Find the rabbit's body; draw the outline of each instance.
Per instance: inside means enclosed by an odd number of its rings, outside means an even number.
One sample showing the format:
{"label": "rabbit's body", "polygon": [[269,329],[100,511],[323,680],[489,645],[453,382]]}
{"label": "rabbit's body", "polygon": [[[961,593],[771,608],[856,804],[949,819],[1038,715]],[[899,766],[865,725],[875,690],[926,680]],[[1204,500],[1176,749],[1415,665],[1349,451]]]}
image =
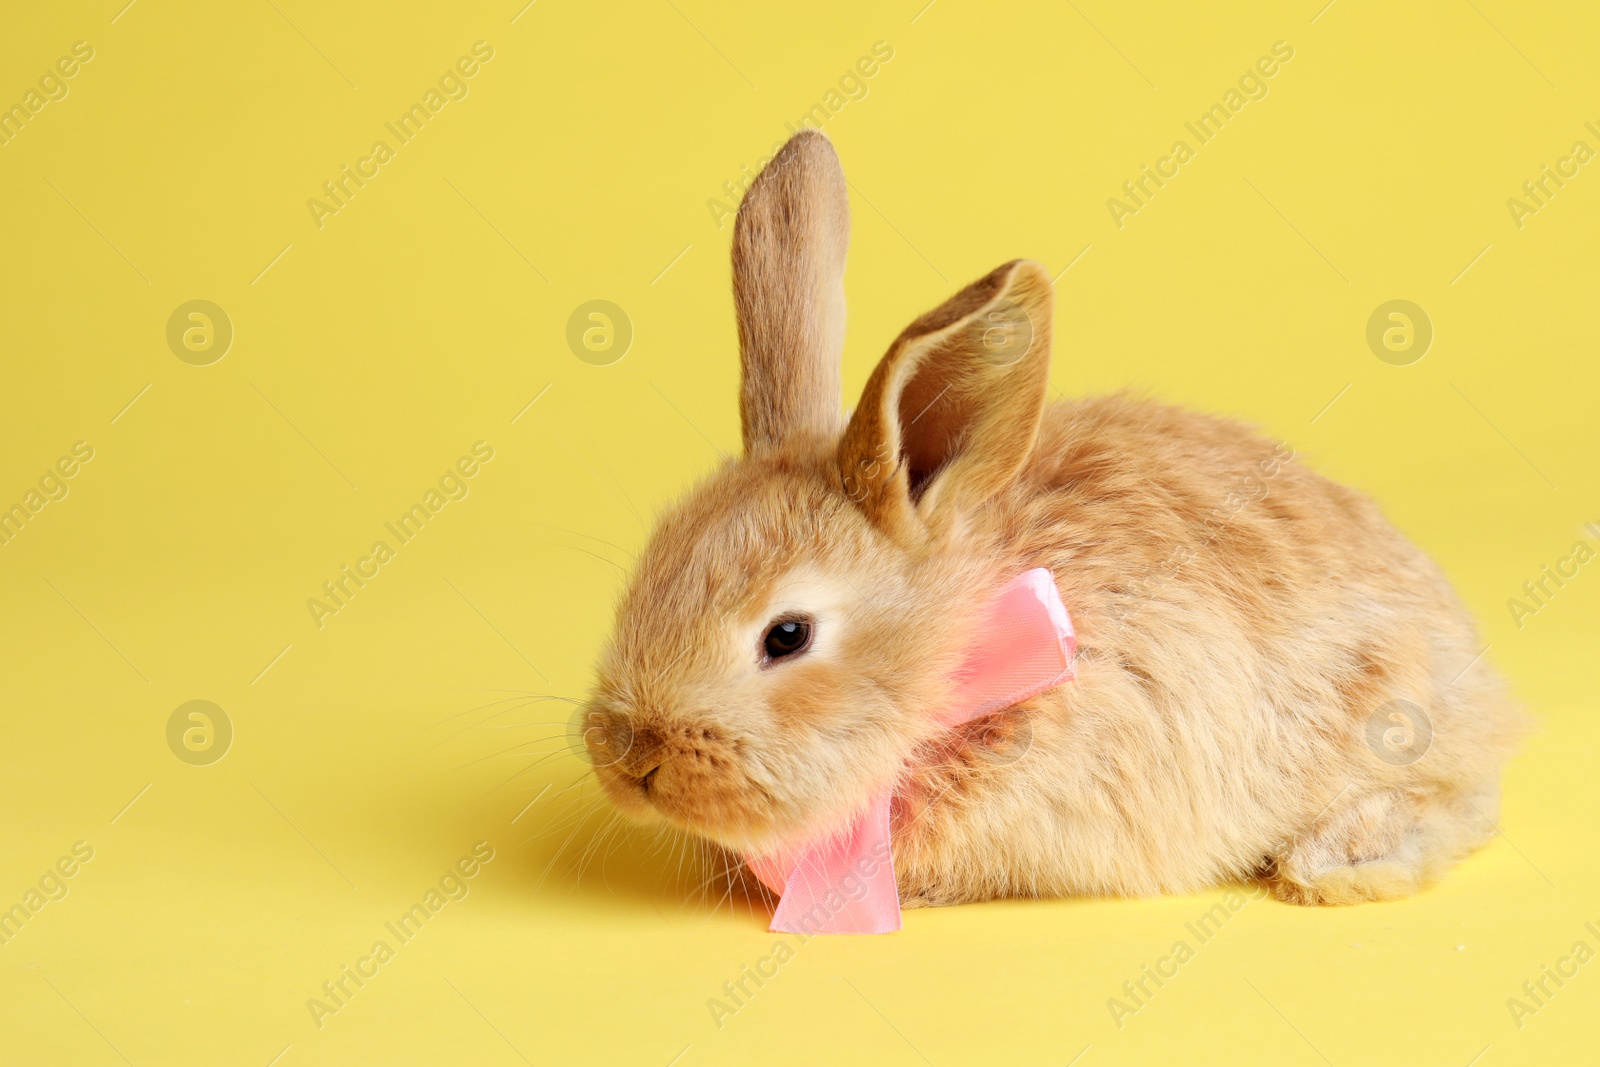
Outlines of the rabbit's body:
{"label": "rabbit's body", "polygon": [[1050,406],[1030,461],[969,536],[992,539],[1013,572],[1042,565],[1054,573],[1079,637],[1078,678],[1026,705],[1031,732],[998,762],[949,745],[935,762],[914,764],[897,820],[896,861],[907,902],[945,903],[999,896],[1183,892],[1265,871],[1279,894],[1300,901],[1337,903],[1407,894],[1490,833],[1497,810],[1498,769],[1515,733],[1515,714],[1483,659],[1472,621],[1435,565],[1385,520],[1366,498],[1303,467],[1289,451],[1234,423],[1119,396]]}
{"label": "rabbit's body", "polygon": [[[1048,406],[1053,292],[1038,264],[1008,262],[909,325],[879,362],[848,421],[839,412],[848,190],[828,140],[805,130],[764,169],[740,207],[733,247],[745,456],[722,467],[663,518],[638,561],[582,724],[599,779],[619,808],[694,832],[740,854],[761,854],[839,831],[892,787],[895,875],[906,903],[949,903],[1008,895],[1137,894],[1191,890],[1261,872],[1283,897],[1308,904],[1407,894],[1487,836],[1498,808],[1498,772],[1517,726],[1465,613],[1438,570],[1361,496],[1310,471],[1291,452],[1231,422],[1121,397]],[[1050,569],[1079,634],[1078,676],[1053,691],[952,732],[937,723],[984,607],[1009,580],[1037,566]]]}

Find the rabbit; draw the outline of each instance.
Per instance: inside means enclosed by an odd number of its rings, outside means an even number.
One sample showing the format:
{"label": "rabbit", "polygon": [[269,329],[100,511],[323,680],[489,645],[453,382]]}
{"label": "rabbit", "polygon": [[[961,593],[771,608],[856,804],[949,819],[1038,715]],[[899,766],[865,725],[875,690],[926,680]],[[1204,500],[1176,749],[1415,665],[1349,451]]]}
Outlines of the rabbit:
{"label": "rabbit", "polygon": [[[886,783],[893,783],[892,855],[902,906],[948,905],[1003,897],[1152,896],[1255,881],[1289,903],[1338,904],[1402,897],[1429,883],[1496,831],[1500,769],[1522,731],[1521,715],[1484,657],[1473,621],[1436,565],[1385,520],[1371,500],[1310,470],[1291,449],[1236,423],[1126,395],[1048,403],[1053,285],[1038,262],[1006,262],[912,323],[887,348],[848,419],[840,412],[848,187],[830,140],[809,128],[796,134],[752,182],[737,214],[731,261],[741,363],[742,458],[727,461],[660,519],[617,606],[615,632],[598,661],[593,696],[579,711],[590,761],[607,797],[626,815],[667,823],[739,855],[754,855],[848,823]],[[1077,632],[1076,680],[952,732],[933,723],[982,607],[1010,577],[1048,567]]]}

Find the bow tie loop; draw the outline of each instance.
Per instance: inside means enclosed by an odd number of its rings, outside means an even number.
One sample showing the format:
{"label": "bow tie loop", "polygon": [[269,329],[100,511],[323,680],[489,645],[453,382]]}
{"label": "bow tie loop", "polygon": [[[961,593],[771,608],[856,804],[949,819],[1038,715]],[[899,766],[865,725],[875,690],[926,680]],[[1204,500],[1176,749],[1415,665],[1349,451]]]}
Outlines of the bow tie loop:
{"label": "bow tie loop", "polygon": [[[781,895],[770,930],[810,935],[820,933],[882,933],[901,929],[899,895],[894,873],[890,825],[892,786],[884,786],[849,824],[807,844],[746,857],[747,865],[768,888]],[[1013,579],[985,609],[961,666],[951,676],[954,692],[949,703],[934,713],[933,719],[946,730],[1005,709],[1073,678],[1073,658],[1077,645],[1070,619],[1049,570],[1037,567]]]}

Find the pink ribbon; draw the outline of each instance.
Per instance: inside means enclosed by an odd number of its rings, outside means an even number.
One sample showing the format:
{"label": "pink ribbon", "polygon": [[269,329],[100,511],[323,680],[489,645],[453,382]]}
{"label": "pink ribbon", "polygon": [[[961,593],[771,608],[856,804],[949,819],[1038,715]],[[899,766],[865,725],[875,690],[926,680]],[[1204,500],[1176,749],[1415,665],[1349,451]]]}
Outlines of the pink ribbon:
{"label": "pink ribbon", "polygon": [[[810,935],[821,933],[882,933],[901,929],[899,895],[894,873],[890,831],[892,789],[886,786],[848,826],[811,843],[746,857],[747,864],[766,887],[781,895],[770,930]],[[1018,576],[987,606],[962,666],[952,676],[955,692],[950,703],[933,717],[946,730],[1009,707],[1072,679],[1076,641],[1071,623],[1049,570],[1038,568]]]}

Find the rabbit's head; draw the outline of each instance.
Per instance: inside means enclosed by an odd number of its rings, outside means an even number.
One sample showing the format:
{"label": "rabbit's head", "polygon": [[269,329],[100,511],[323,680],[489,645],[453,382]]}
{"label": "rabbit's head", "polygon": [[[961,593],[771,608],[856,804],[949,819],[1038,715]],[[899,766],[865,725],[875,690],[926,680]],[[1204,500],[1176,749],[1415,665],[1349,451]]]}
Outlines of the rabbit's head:
{"label": "rabbit's head", "polygon": [[1000,495],[1026,492],[1017,482],[1038,435],[1049,370],[1052,283],[1039,265],[1021,260],[1001,266],[907,327],[880,361],[847,423],[841,415],[840,367],[845,319],[843,277],[849,227],[847,185],[830,142],[814,130],[794,137],[753,183],[738,213],[731,255],[742,368],[740,403],[744,456],[713,473],[659,522],[618,609],[615,633],[601,660],[595,694],[580,714],[581,733],[604,789],[625,813],[665,820],[739,850],[760,851],[848,818],[894,778],[918,744],[929,736],[977,611],[1022,565],[1026,532],[971,521]]}

